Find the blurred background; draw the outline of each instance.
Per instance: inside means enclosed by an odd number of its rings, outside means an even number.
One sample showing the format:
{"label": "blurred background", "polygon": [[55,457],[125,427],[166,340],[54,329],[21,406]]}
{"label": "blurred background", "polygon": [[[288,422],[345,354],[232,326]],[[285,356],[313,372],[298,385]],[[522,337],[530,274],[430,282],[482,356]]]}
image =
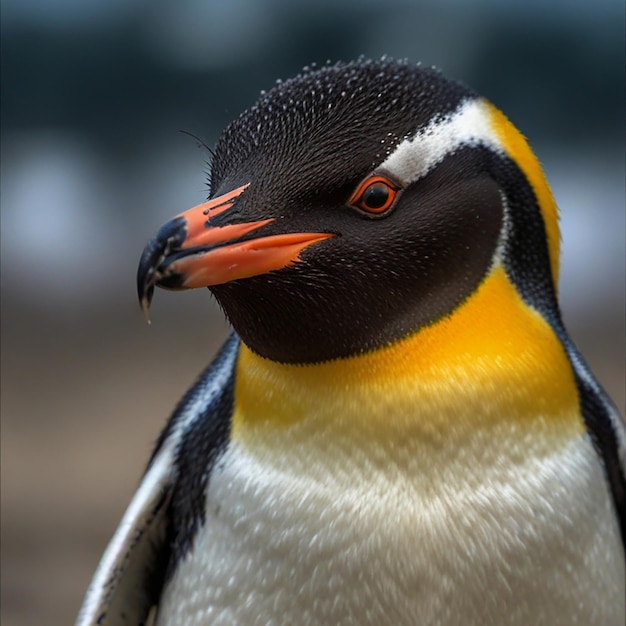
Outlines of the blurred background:
{"label": "blurred background", "polygon": [[170,410],[225,337],[228,327],[205,291],[156,295],[151,327],[145,325],[136,302],[135,273],[140,250],[164,219],[206,199],[207,152],[179,129],[194,133],[212,146],[222,128],[279,78],[288,78],[307,64],[386,54],[435,65],[469,84],[496,103],[529,138],[544,166],[562,212],[563,243],[561,292],[565,318],[571,333],[623,413],[625,404],[624,373],[625,200],[624,195],[624,6],[621,0],[516,3],[491,0],[372,1],[205,0],[4,0],[2,7],[2,163],[1,172],[2,268],[2,623],[6,626],[71,623],[100,555],[135,488],[154,441]]}

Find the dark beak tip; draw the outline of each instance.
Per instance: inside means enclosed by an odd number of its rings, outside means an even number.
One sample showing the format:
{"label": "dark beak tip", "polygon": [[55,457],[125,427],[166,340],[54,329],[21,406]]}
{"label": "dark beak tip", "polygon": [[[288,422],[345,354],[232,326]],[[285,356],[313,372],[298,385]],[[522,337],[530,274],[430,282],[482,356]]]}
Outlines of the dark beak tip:
{"label": "dark beak tip", "polygon": [[153,289],[151,283],[151,279],[154,274],[154,260],[150,244],[148,244],[141,257],[137,273],[137,293],[140,305],[143,310],[146,306],[149,307],[152,296]]}
{"label": "dark beak tip", "polygon": [[186,236],[186,220],[179,215],[162,226],[154,237],[148,243],[142,253],[139,263],[137,274],[137,290],[140,307],[148,324],[150,323],[149,310],[154,292],[154,286],[158,282],[155,276],[157,269],[167,255],[181,246]]}
{"label": "dark beak tip", "polygon": [[149,312],[153,296],[154,290],[154,286],[150,285],[144,292],[139,294],[139,301],[142,312],[145,320],[148,325],[151,323],[150,316]]}

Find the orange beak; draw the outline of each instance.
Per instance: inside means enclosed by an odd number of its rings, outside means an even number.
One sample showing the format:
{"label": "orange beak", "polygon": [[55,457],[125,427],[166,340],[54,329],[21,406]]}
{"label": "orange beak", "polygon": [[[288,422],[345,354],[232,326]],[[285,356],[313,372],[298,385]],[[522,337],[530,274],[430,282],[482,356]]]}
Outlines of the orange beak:
{"label": "orange beak", "polygon": [[141,306],[147,318],[155,286],[171,289],[187,289],[217,285],[278,270],[297,262],[302,251],[309,246],[333,236],[328,233],[297,233],[277,234],[260,237],[247,237],[251,233],[273,222],[274,218],[214,227],[210,225],[211,219],[231,208],[237,197],[241,195],[248,185],[244,185],[228,193],[192,208],[180,214],[162,226],[145,248],[140,260],[137,278],[138,293]]}

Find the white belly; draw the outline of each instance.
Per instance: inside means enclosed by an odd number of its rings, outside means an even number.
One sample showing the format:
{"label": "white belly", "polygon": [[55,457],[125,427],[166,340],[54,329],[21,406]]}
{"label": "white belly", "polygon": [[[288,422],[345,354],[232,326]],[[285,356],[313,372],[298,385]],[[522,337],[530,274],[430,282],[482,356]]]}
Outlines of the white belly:
{"label": "white belly", "polygon": [[158,616],[158,626],[171,625],[404,625],[476,626],[493,625],[625,625],[626,589],[624,554],[615,516],[601,469],[587,437],[569,443],[551,457],[530,456],[513,466],[506,463],[485,469],[462,458],[450,463],[449,473],[435,484],[413,475],[409,456],[399,459],[373,458],[357,454],[345,455],[332,467],[298,448],[273,459],[233,444],[214,470],[208,487],[206,523],[196,537],[192,551],[165,588]]}

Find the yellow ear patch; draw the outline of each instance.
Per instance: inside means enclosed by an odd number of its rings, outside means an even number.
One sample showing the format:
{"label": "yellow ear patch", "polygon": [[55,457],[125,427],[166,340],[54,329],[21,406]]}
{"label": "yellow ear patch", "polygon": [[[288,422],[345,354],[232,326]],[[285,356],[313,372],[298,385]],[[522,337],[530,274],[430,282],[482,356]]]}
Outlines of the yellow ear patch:
{"label": "yellow ear patch", "polygon": [[260,357],[242,344],[237,364],[233,437],[249,428],[283,428],[312,419],[327,432],[357,433],[365,428],[378,438],[395,431],[395,436],[404,431],[414,434],[421,423],[425,431],[443,436],[452,429],[458,434],[510,420],[531,426],[537,420],[564,428],[571,433],[582,433],[584,428],[578,409],[578,397],[572,370],[562,345],[542,316],[524,303],[503,270],[498,264],[471,297],[449,316],[394,344],[364,355],[313,365],[279,364]]}
{"label": "yellow ear patch", "polygon": [[518,165],[525,175],[534,191],[546,228],[553,280],[556,290],[558,286],[559,269],[560,237],[558,222],[558,209],[540,164],[524,137],[502,112],[492,105],[488,104],[492,125],[505,151]]}

